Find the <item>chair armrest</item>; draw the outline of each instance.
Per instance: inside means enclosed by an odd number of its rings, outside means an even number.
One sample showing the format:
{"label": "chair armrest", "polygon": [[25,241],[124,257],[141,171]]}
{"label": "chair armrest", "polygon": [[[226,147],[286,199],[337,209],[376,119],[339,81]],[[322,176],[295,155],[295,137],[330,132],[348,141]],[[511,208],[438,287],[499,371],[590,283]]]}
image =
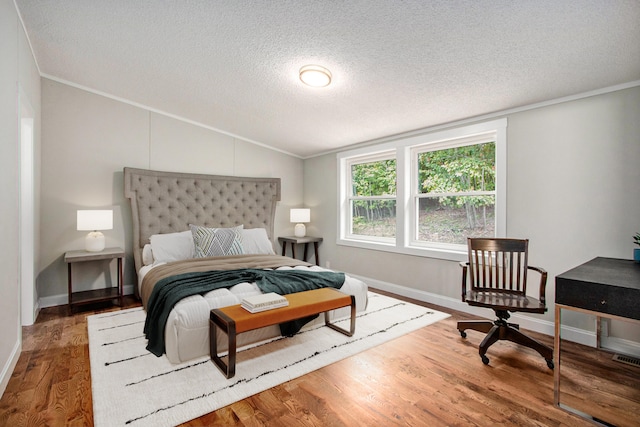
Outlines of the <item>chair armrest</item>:
{"label": "chair armrest", "polygon": [[468,265],[469,267],[469,262],[460,262],[459,264],[462,269],[462,288],[461,297],[463,302],[467,301],[466,300],[467,275]]}
{"label": "chair armrest", "polygon": [[539,273],[540,275],[540,279],[539,292],[540,296],[539,299],[543,304],[546,303],[546,298],[545,296],[546,292],[546,288],[547,276],[548,274],[546,270],[542,268],[529,265],[528,264],[528,269],[533,270]]}

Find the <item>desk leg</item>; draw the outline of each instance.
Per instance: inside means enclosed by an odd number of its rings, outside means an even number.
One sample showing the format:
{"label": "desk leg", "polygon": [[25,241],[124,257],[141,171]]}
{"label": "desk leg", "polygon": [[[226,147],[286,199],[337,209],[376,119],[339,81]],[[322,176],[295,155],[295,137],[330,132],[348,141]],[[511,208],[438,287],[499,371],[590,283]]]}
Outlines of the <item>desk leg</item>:
{"label": "desk leg", "polygon": [[286,254],[286,246],[287,242],[285,241],[283,241],[282,244],[282,256],[285,256]]}
{"label": "desk leg", "polygon": [[555,307],[555,324],[554,347],[554,358],[555,362],[554,377],[554,402],[555,406],[560,407],[560,372],[561,366],[560,351],[561,335],[560,337],[561,329],[561,307],[556,304]]}
{"label": "desk leg", "polygon": [[308,243],[304,243],[303,256],[303,261],[307,262],[307,255]]}

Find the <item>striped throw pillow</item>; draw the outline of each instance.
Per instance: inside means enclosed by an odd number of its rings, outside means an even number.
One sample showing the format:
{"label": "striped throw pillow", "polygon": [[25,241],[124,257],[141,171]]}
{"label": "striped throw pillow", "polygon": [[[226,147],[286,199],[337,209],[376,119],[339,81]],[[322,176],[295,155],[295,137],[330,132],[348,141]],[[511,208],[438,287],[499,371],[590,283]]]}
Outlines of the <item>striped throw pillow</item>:
{"label": "striped throw pillow", "polygon": [[241,230],[243,229],[243,225],[231,228],[210,228],[189,224],[193,237],[195,249],[195,257],[199,258],[215,256],[222,256],[243,254],[242,237]]}

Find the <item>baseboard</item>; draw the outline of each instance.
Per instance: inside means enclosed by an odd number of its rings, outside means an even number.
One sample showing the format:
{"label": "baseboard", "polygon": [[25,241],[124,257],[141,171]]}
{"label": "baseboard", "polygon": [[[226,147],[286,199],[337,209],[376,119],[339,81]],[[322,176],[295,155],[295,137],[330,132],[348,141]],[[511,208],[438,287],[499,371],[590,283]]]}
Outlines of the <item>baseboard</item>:
{"label": "baseboard", "polygon": [[[474,315],[479,317],[486,318],[490,313],[486,309],[470,306],[460,300],[416,289],[403,286],[349,273],[351,277],[357,278],[368,284],[372,288],[378,289],[409,298]],[[533,318],[516,313],[511,318],[514,323],[518,323],[522,328],[537,332],[551,336],[555,336],[555,326],[553,322],[546,320]],[[563,339],[592,347],[596,347],[597,343],[595,330],[593,332],[568,326],[562,326],[561,334]]]}
{"label": "baseboard", "polygon": [[19,338],[15,344],[9,358],[5,364],[0,375],[0,395],[1,397],[4,393],[8,384],[12,374],[19,359],[21,352],[21,339]]}
{"label": "baseboard", "polygon": [[601,348],[611,352],[618,353],[638,358],[640,357],[640,343],[615,337],[601,337]]}
{"label": "baseboard", "polygon": [[612,352],[619,353],[624,355],[636,357],[636,358],[640,357],[640,343],[633,341],[617,337],[613,337],[609,335],[609,323],[606,319],[602,319],[601,326],[601,337],[600,344],[601,348]]}
{"label": "baseboard", "polygon": [[[38,300],[39,309],[49,307],[64,305],[68,305],[68,295],[67,293],[61,294],[43,297],[40,297]],[[123,288],[124,295],[132,295],[134,292],[134,285],[124,285]]]}
{"label": "baseboard", "polygon": [[34,317],[33,315],[34,322],[35,324],[35,318],[36,320],[42,307],[39,299],[37,299],[35,303],[34,310]]}
{"label": "baseboard", "polygon": [[68,304],[68,294],[57,294],[59,295],[48,296],[38,298],[38,302],[41,308],[44,308]]}

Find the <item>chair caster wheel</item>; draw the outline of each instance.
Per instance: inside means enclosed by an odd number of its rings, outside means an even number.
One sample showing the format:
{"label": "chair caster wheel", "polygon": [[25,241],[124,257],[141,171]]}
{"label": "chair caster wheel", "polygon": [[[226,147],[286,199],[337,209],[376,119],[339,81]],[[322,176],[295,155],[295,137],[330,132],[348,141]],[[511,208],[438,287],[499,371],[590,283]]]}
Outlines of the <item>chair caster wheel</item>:
{"label": "chair caster wheel", "polygon": [[466,338],[467,336],[466,332],[461,330],[459,332],[462,338]]}
{"label": "chair caster wheel", "polygon": [[552,370],[554,369],[554,364],[553,360],[549,360],[551,359],[547,360],[546,360],[548,368]]}
{"label": "chair caster wheel", "polygon": [[484,355],[481,355],[482,362],[486,365],[490,364],[489,363],[489,358]]}

